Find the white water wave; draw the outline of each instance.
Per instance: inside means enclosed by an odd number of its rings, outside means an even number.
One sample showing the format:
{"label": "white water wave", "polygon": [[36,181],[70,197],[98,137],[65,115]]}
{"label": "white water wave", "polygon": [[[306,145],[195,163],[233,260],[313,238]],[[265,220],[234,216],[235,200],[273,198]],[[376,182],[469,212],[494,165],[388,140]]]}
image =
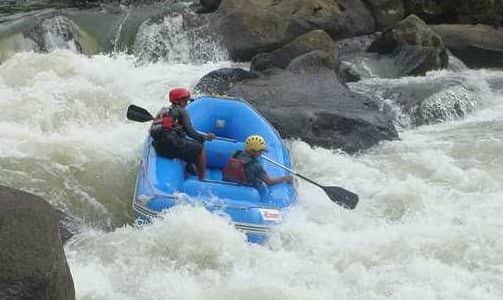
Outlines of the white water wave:
{"label": "white water wave", "polygon": [[[481,88],[474,92],[483,102],[479,110],[462,119],[400,132],[401,140],[383,143],[366,152],[351,156],[335,151],[310,146],[301,141],[289,141],[296,171],[326,185],[341,186],[359,194],[360,202],[355,210],[344,210],[329,200],[318,187],[297,180],[300,199],[265,247],[245,243],[245,237],[223,219],[197,207],[181,207],[142,229],[132,226],[131,209],[132,187],[148,125],[125,121],[125,110],[128,104],[135,103],[154,112],[166,103],[165,94],[169,88],[177,86],[193,87],[203,74],[231,63],[207,64],[171,64],[161,63],[136,66],[133,56],[84,56],[66,51],[55,51],[48,54],[19,53],[0,66],[0,183],[35,192],[70,213],[83,219],[90,229],[74,237],[65,249],[79,299],[408,299],[479,299],[498,300],[503,298],[502,240],[503,224],[501,217],[503,190],[503,113],[502,98],[495,85],[502,73],[487,71],[469,71],[455,76],[466,76]],[[442,74],[433,73],[425,77],[383,81],[382,85],[429,82]],[[490,83],[484,84],[485,75]]]}

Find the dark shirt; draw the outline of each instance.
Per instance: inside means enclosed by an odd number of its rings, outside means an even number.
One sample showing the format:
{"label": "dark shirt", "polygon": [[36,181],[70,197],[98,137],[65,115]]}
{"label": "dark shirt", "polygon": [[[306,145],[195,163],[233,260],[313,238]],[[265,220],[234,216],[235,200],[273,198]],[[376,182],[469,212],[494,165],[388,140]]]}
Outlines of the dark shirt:
{"label": "dark shirt", "polygon": [[195,140],[199,141],[200,143],[204,143],[205,139],[205,136],[199,133],[193,128],[190,117],[187,111],[184,107],[174,104],[169,108],[162,108],[157,117],[158,118],[165,113],[169,112],[172,118],[179,124],[179,128],[176,128],[176,130],[183,130],[184,133]]}
{"label": "dark shirt", "polygon": [[235,158],[243,160],[245,163],[245,172],[246,180],[245,184],[253,185],[254,186],[258,186],[264,179],[266,173],[259,161],[254,157],[251,156],[244,151],[240,151],[235,157]]}

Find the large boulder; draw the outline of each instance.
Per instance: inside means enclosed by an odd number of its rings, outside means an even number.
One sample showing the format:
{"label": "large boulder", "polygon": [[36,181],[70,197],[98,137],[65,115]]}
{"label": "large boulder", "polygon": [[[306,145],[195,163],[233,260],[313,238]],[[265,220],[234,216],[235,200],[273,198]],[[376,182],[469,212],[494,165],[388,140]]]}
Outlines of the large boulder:
{"label": "large boulder", "polygon": [[31,194],[6,187],[0,186],[0,246],[0,299],[47,300],[68,300],[75,299],[75,292],[73,282],[64,252],[60,235],[58,229],[58,220],[55,210],[45,201],[39,197]]}
{"label": "large boulder", "polygon": [[298,36],[315,29],[323,29],[332,36],[340,38],[373,32],[375,28],[374,18],[366,5],[360,0],[293,0],[289,1],[267,0],[223,0],[213,17],[212,23],[217,31],[222,35],[224,44],[229,51],[232,59],[247,61],[260,52],[271,51],[284,45]]}
{"label": "large boulder", "polygon": [[334,40],[323,30],[313,30],[296,38],[296,39],[282,47],[269,53],[261,53],[254,57],[252,60],[250,68],[253,71],[261,71],[271,67],[286,68],[291,61],[297,57],[306,53],[316,50],[320,50],[325,51],[328,55],[332,57],[333,63],[335,66],[337,58],[337,51]]}
{"label": "large boulder", "polygon": [[441,36],[446,46],[454,55],[460,59],[469,67],[477,68],[484,67],[503,67],[503,28],[495,28],[491,26],[483,25],[444,24],[431,26],[432,29]]}
{"label": "large boulder", "polygon": [[379,39],[372,43],[368,50],[370,52],[376,52],[380,54],[388,54],[392,56],[396,59],[396,65],[401,67],[401,71],[399,76],[410,75],[424,75],[427,71],[445,68],[448,66],[448,54],[441,37],[429,27],[421,19],[414,15],[410,15],[405,19],[396,24],[392,29],[385,31]]}
{"label": "large boulder", "polygon": [[351,92],[348,88],[339,82],[333,69],[327,68],[322,63],[318,64],[314,63],[313,54],[308,53],[292,61],[287,70],[271,69],[257,78],[234,82],[226,94],[230,96],[243,98],[249,102],[268,119],[284,138],[299,138],[313,145],[341,149],[349,153],[353,153],[370,148],[383,140],[390,140],[398,138],[397,132],[390,118],[382,113],[371,99]]}

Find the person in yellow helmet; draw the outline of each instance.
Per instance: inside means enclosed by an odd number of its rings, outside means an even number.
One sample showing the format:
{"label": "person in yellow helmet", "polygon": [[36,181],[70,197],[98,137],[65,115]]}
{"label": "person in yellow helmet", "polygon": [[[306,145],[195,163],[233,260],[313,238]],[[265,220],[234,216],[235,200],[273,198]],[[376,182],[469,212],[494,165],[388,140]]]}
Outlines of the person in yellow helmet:
{"label": "person in yellow helmet", "polygon": [[284,182],[288,183],[292,183],[294,177],[290,176],[269,177],[258,160],[258,158],[266,149],[266,143],[263,137],[258,135],[251,135],[246,139],[245,146],[245,151],[236,151],[232,157],[227,163],[223,171],[223,179],[229,181],[255,186],[258,186],[262,181],[268,185],[272,185]]}

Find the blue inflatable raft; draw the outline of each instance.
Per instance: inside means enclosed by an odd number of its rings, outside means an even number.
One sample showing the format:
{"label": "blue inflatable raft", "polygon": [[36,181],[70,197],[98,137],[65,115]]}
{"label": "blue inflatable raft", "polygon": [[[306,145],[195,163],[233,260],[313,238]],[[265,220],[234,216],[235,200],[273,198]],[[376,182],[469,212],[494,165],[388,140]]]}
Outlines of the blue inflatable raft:
{"label": "blue inflatable raft", "polygon": [[[268,121],[243,100],[213,97],[200,97],[187,106],[194,128],[199,131],[216,133],[217,139],[205,142],[205,150],[207,154],[207,180],[200,182],[196,176],[188,175],[185,171],[185,162],[178,159],[169,159],[158,156],[151,145],[151,138],[147,137],[137,178],[133,202],[133,209],[139,221],[147,221],[161,212],[187,200],[199,202],[212,212],[226,215],[238,230],[245,232],[250,242],[261,243],[265,241],[271,228],[281,222],[283,212],[296,201],[296,192],[293,185],[284,183],[271,186],[262,185],[258,188],[222,181],[222,169],[235,151],[244,149],[244,142],[249,135],[258,134],[266,139],[269,158],[287,167],[291,165],[290,154],[284,142]],[[269,176],[278,176],[287,175],[285,170],[261,159],[261,162]]]}

